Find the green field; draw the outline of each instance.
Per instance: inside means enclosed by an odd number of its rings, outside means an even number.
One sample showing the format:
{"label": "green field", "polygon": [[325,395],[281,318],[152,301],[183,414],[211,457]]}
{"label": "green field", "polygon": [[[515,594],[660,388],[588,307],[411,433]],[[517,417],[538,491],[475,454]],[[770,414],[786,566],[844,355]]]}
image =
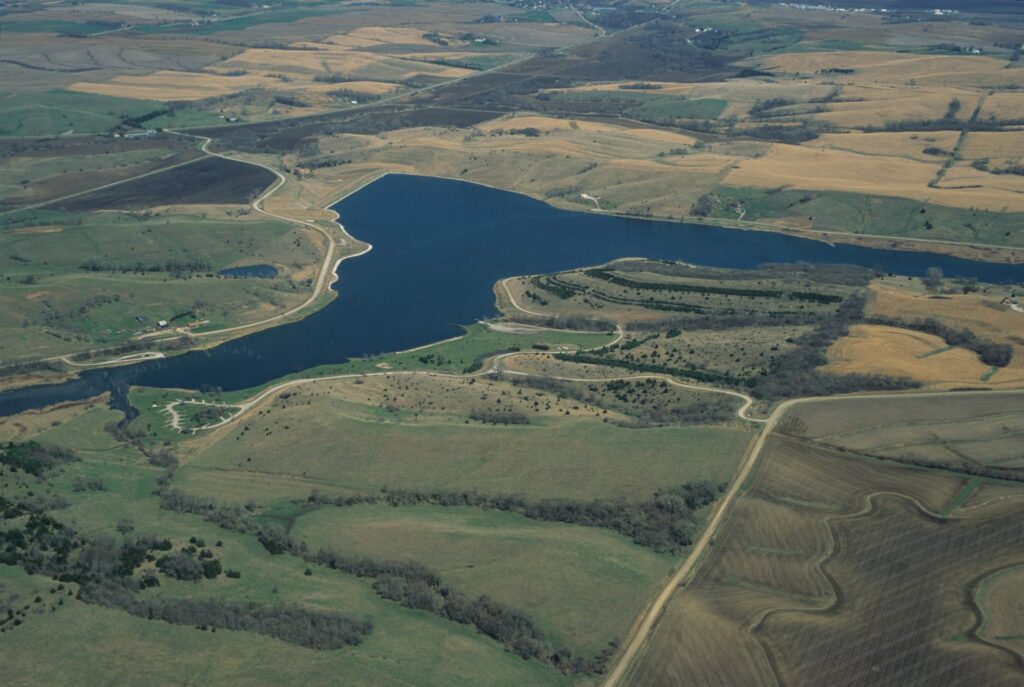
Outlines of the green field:
{"label": "green field", "polygon": [[[181,129],[195,127],[213,126],[225,123],[224,119],[217,115],[207,111],[190,107],[172,110],[170,113],[145,121],[145,127],[155,129]],[[245,121],[239,118],[240,123]]]}
{"label": "green field", "polygon": [[523,427],[467,425],[458,418],[433,424],[407,423],[382,417],[377,421],[350,418],[351,406],[326,397],[314,413],[303,407],[276,408],[268,415],[250,417],[220,434],[219,441],[181,469],[180,477],[186,485],[195,480],[211,497],[236,474],[262,473],[306,482],[306,489],[376,491],[383,487],[414,489],[474,489],[491,493],[515,493],[537,498],[561,496],[568,498],[646,498],[658,487],[699,480],[728,481],[750,436],[748,430],[722,427],[670,427],[635,430],[583,419],[552,420]]}
{"label": "green field", "polygon": [[811,219],[813,229],[865,234],[878,234],[902,238],[918,238],[934,240],[961,241],[1024,247],[1024,234],[1016,230],[1024,219],[1024,213],[998,212],[952,207],[893,197],[840,192],[807,191],[720,186],[714,194],[723,201],[711,217],[735,219],[736,215],[730,208],[739,202],[746,210],[745,221],[771,220],[798,217],[802,220]]}
{"label": "green field", "polygon": [[618,91],[579,91],[559,92],[552,94],[551,99],[556,102],[593,103],[596,110],[601,111],[611,108],[626,116],[649,121],[668,121],[678,119],[716,119],[728,105],[728,101],[714,98],[687,99],[683,97],[625,90]]}
{"label": "green field", "polygon": [[444,572],[446,579],[471,594],[486,594],[507,605],[525,610],[555,640],[587,655],[597,653],[612,639],[622,637],[649,594],[673,565],[673,558],[638,547],[621,535],[595,528],[533,521],[514,514],[464,507],[417,506],[396,508],[383,504],[341,509],[329,506],[298,517],[290,532],[313,546],[323,546],[366,556],[389,559],[412,558]]}
{"label": "green field", "polygon": [[[31,613],[21,625],[4,634],[0,665],[8,679],[24,685],[173,683],[262,684],[330,682],[340,674],[353,677],[346,684],[399,685],[412,681],[426,685],[557,685],[569,682],[548,666],[519,659],[473,629],[381,599],[372,591],[371,581],[318,567],[312,576],[303,574],[308,565],[291,556],[271,556],[252,537],[228,532],[195,516],[163,511],[152,492],[159,469],[148,465],[132,447],[111,450],[101,427],[116,413],[96,407],[70,422],[42,433],[41,441],[78,445],[74,437],[84,435],[95,450],[81,451],[82,462],[70,464],[50,480],[52,492],[70,503],[54,514],[87,534],[110,535],[119,519],[131,519],[136,532],[154,534],[183,542],[195,536],[211,544],[226,567],[240,571],[240,579],[221,578],[194,583],[164,579],[160,587],[145,593],[160,596],[299,603],[373,618],[374,630],[361,646],[332,651],[314,651],[255,634],[222,630],[212,632],[133,617],[121,611],[88,605],[66,596],[55,612],[48,608],[58,596],[49,594],[55,583],[44,577],[26,575],[18,568],[0,565],[0,598],[15,593],[30,605],[37,594],[43,597],[46,613]],[[77,475],[101,482],[102,490],[75,491],[71,486]],[[62,650],[43,663],[37,660],[39,644],[59,642]],[[9,475],[2,492],[12,495]],[[36,492],[49,490],[33,480]]]}
{"label": "green field", "polygon": [[55,90],[39,93],[0,93],[0,136],[44,136],[55,135],[71,131],[75,133],[95,133],[107,131],[129,118],[143,115],[162,107],[158,102]]}
{"label": "green field", "polygon": [[[158,389],[137,389],[133,391],[133,403],[144,410],[153,404],[162,405],[179,398],[200,399],[229,403],[244,401],[259,391],[287,380],[393,371],[427,371],[452,374],[474,372],[483,369],[485,359],[499,353],[531,349],[535,345],[545,346],[554,351],[564,346],[567,350],[596,348],[608,343],[614,336],[610,333],[569,332],[554,330],[539,330],[535,333],[525,334],[499,332],[483,324],[464,326],[465,335],[405,352],[389,353],[351,360],[345,363],[320,366],[272,380],[257,387],[214,395]],[[144,413],[136,424],[154,421]]]}
{"label": "green field", "polygon": [[17,33],[39,33],[66,34],[72,36],[89,36],[118,29],[119,25],[113,23],[109,24],[88,22],[78,22],[58,20],[47,20],[5,21],[4,30]]}
{"label": "green field", "polygon": [[[120,342],[162,319],[182,324],[205,318],[214,326],[262,319],[269,311],[267,303],[280,307],[301,301],[309,293],[306,284],[290,282],[290,273],[316,263],[319,255],[303,233],[283,222],[260,219],[211,219],[193,215],[160,215],[151,217],[122,213],[73,214],[32,211],[11,216],[21,225],[0,235],[0,268],[7,282],[0,296],[0,346],[7,359],[67,352]],[[265,263],[277,265],[280,273],[275,279],[231,279],[215,277],[215,273],[226,266]]]}

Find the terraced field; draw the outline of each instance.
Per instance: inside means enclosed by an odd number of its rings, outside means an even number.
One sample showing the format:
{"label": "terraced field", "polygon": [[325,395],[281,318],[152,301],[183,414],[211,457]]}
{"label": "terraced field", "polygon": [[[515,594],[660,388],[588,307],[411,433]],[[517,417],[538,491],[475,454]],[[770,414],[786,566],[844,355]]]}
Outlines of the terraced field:
{"label": "terraced field", "polygon": [[[628,683],[637,685],[702,684],[836,684],[923,685],[1018,684],[1021,672],[1020,656],[1011,639],[1023,629],[1012,607],[989,617],[1024,558],[1021,524],[1024,490],[1020,483],[910,465],[886,457],[870,458],[828,445],[837,436],[858,436],[873,444],[901,431],[926,436],[940,423],[966,422],[965,429],[988,425],[994,434],[1003,435],[1001,410],[1020,412],[1024,394],[990,396],[838,401],[801,404],[790,411],[710,554],[692,581],[676,594]],[[987,621],[997,627],[998,641],[982,629]],[[719,646],[734,647],[726,659]]]}

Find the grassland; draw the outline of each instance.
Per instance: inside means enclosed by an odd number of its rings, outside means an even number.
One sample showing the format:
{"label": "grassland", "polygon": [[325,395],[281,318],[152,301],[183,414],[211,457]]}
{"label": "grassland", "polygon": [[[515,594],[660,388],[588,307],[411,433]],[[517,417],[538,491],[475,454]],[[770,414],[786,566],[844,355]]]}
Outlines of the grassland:
{"label": "grassland", "polygon": [[[24,216],[25,224],[3,232],[4,257],[0,265],[6,285],[3,291],[3,357],[10,361],[30,354],[38,358],[122,342],[164,319],[182,325],[204,319],[216,325],[252,321],[303,299],[306,281],[313,278],[319,249],[304,232],[282,222],[243,216],[183,214],[132,215],[121,213],[73,214],[36,211]],[[279,267],[277,279],[242,280],[217,277],[215,272],[226,267],[262,262]]]}
{"label": "grassland", "polygon": [[82,94],[65,91],[51,91],[42,93],[18,93],[8,92],[0,94],[0,136],[40,137],[65,133],[96,133],[108,131],[127,119],[144,115],[160,108],[160,103],[152,101],[120,98],[96,94]]}
{"label": "grassland", "polygon": [[[817,432],[842,431],[840,425],[865,433],[919,428],[921,420],[936,422],[955,416],[984,424],[986,407],[1005,406],[1011,396],[965,399],[948,398],[878,401],[849,401],[802,405],[780,426],[783,435],[798,431],[800,440],[780,436],[774,443],[696,577],[673,599],[631,680],[639,684],[674,684],[681,681],[771,684],[776,680],[815,681],[823,674],[842,684],[857,684],[868,678],[878,684],[926,684],[935,679],[960,683],[1012,684],[1019,674],[1012,656],[974,633],[978,616],[961,590],[1021,559],[1024,552],[1010,543],[1020,516],[1020,485],[996,481],[1014,497],[982,500],[969,509],[954,507],[947,517],[934,515],[956,501],[968,479],[961,475],[836,452],[802,432],[813,423]],[[716,647],[731,646],[728,660]]]}
{"label": "grassland", "polygon": [[41,142],[17,142],[5,147],[2,159],[5,171],[3,183],[4,209],[37,205],[107,184],[120,181],[192,160],[202,155],[194,142],[178,137],[156,135],[139,139],[116,139],[105,136],[68,138]]}
{"label": "grassland", "polygon": [[486,594],[507,605],[525,610],[560,642],[572,645],[589,654],[600,652],[609,642],[608,627],[627,628],[652,589],[672,566],[672,558],[639,550],[621,535],[555,523],[538,523],[516,515],[470,508],[361,506],[347,509],[325,508],[300,516],[292,526],[292,533],[310,543],[379,558],[413,558],[444,572],[453,583],[473,594]]}
{"label": "grassland", "polygon": [[[53,613],[67,615],[59,631],[47,615],[26,619],[3,661],[16,675],[25,670],[39,634],[88,633],[99,638],[130,631],[133,649],[157,655],[180,649],[192,657],[174,675],[197,674],[211,658],[229,650],[235,656],[221,672],[206,672],[220,682],[256,674],[286,677],[302,663],[304,674],[358,675],[359,684],[562,684],[567,678],[542,663],[515,658],[490,639],[424,611],[413,611],[380,598],[370,581],[318,566],[303,574],[308,564],[289,556],[271,556],[251,536],[220,528],[196,515],[162,510],[152,488],[161,472],[139,450],[158,455],[169,446],[183,464],[171,472],[173,487],[198,498],[243,503],[258,522],[282,525],[309,546],[335,548],[373,559],[412,559],[435,570],[464,595],[483,595],[527,615],[548,641],[583,657],[607,655],[675,560],[602,528],[527,519],[520,515],[472,507],[364,505],[346,508],[305,500],[315,490],[324,498],[379,495],[381,487],[470,490],[482,494],[520,494],[530,499],[556,498],[582,502],[597,498],[628,504],[649,499],[656,490],[688,480],[728,481],[750,436],[748,428],[729,424],[638,429],[623,426],[627,405],[603,409],[558,392],[518,386],[503,380],[388,375],[320,382],[284,392],[253,410],[243,421],[191,438],[179,435],[170,443],[156,437],[135,439],[112,428],[119,414],[99,406],[73,406],[0,420],[0,437],[74,447],[81,459],[48,478],[46,490],[68,496],[69,505],[59,513],[86,533],[110,531],[115,523],[129,518],[136,531],[157,531],[179,543],[193,537],[216,544],[215,557],[242,577],[196,584],[166,580],[146,598],[173,599],[179,597],[284,601],[373,617],[374,631],[362,645],[333,652],[315,652],[260,638],[238,654],[239,633],[166,626],[75,601]],[[536,341],[548,347],[607,340],[607,335],[570,335],[542,330],[520,335],[477,327],[462,339],[410,353],[355,363],[367,370],[450,369],[460,352],[471,361],[497,346]],[[157,674],[99,651],[92,654],[85,669],[127,676]],[[495,424],[481,417],[480,411],[531,413],[527,424]],[[70,660],[53,662],[39,679],[62,679],[70,669]],[[4,590],[27,595],[31,587],[13,573],[4,577]],[[157,398],[152,391],[133,394],[136,404]],[[86,649],[68,640],[69,656]],[[592,679],[580,674],[573,682],[587,684]]]}
{"label": "grassland", "polygon": [[1014,310],[1010,303],[1012,290],[989,286],[977,290],[957,288],[952,284],[941,287],[938,292],[926,290],[921,283],[889,278],[879,280],[872,285],[868,315],[886,318],[894,322],[913,322],[931,318],[957,329],[966,329],[981,337],[1010,347],[1014,354],[1006,366],[996,367],[986,364],[973,351],[950,345],[940,337],[903,328],[884,325],[865,325],[854,328],[849,338],[840,339],[829,352],[831,369],[837,372],[853,372],[909,375],[935,388],[1018,388],[1022,382],[1022,338],[1024,334],[1024,314]]}
{"label": "grassland", "polygon": [[[253,538],[226,531],[195,516],[175,514],[161,509],[151,490],[160,471],[149,464],[133,447],[112,440],[102,428],[113,413],[98,407],[80,414],[65,426],[59,416],[45,416],[46,429],[32,434],[44,441],[60,444],[83,434],[98,441],[79,452],[82,460],[47,482],[45,490],[70,502],[60,515],[88,535],[112,532],[117,521],[129,518],[138,532],[158,533],[181,543],[192,537],[219,543],[217,554],[228,566],[241,572],[239,579],[222,578],[204,585],[166,580],[155,593],[170,598],[184,595],[297,603],[373,616],[377,633],[357,649],[321,652],[297,647],[259,635],[221,630],[213,634],[189,627],[132,617],[124,612],[85,604],[71,596],[50,613],[52,580],[23,574],[16,568],[0,565],[0,596],[16,595],[30,605],[37,593],[47,598],[46,614],[31,612],[20,626],[4,635],[3,666],[6,674],[24,684],[52,684],[73,680],[99,683],[111,674],[124,681],[193,679],[199,681],[251,683],[272,680],[307,680],[318,675],[329,681],[340,674],[358,676],[358,684],[393,685],[413,680],[421,684],[564,684],[568,681],[546,666],[516,658],[469,628],[380,599],[372,591],[370,582],[319,567],[313,576],[303,575],[307,564],[290,557],[272,557]],[[40,643],[61,640],[62,654],[40,667],[35,660]],[[4,495],[10,497],[18,494],[19,473],[5,472]],[[73,485],[78,475],[103,485],[103,489],[74,490]],[[136,660],[139,655],[149,656],[156,665]],[[2,427],[5,434],[13,421],[4,419]],[[37,492],[44,488],[33,480]]]}
{"label": "grassland", "polygon": [[[993,397],[975,399],[968,417],[957,417],[958,405],[937,403],[927,399],[864,402],[850,401],[841,409],[823,406],[795,412],[793,416],[800,429],[793,432],[830,448],[914,464],[936,465],[986,475],[986,469],[1010,478],[1024,469],[1017,441],[1021,428],[1021,405],[1019,396]],[[889,419],[899,412],[899,423]]]}

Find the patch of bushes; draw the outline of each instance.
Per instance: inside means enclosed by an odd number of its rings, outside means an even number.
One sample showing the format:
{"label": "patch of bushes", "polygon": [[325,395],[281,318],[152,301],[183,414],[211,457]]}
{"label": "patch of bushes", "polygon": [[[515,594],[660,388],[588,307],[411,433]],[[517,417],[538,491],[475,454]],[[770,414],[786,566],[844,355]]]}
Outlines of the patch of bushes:
{"label": "patch of bushes", "polygon": [[4,446],[0,448],[0,464],[37,476],[41,476],[49,470],[59,465],[79,460],[76,454],[69,450],[61,448],[44,446],[35,441],[21,443],[9,442]]}

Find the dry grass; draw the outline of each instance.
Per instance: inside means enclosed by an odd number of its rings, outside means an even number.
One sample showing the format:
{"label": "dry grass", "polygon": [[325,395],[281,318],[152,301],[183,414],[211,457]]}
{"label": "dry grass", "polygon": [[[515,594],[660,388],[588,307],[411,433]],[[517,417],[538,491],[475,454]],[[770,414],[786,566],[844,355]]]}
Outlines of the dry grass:
{"label": "dry grass", "polygon": [[69,90],[80,92],[120,97],[163,101],[178,100],[196,100],[239,92],[251,88],[273,85],[277,88],[292,90],[299,88],[299,84],[285,82],[279,79],[256,75],[226,76],[202,72],[158,71],[144,76],[118,76],[106,82],[78,82],[69,86]]}
{"label": "dry grass", "polygon": [[[424,62],[378,53],[363,52],[329,44],[315,43],[297,43],[295,47],[309,50],[293,49],[286,50],[264,49],[250,49],[216,66],[220,70],[264,70],[310,76],[325,73],[339,74],[349,77],[400,81],[419,75],[430,75],[448,78],[454,78],[471,74],[472,70]],[[437,53],[434,59],[443,57],[445,53]]]}
{"label": "dry grass", "polygon": [[[933,465],[937,464],[959,469],[966,465],[976,468],[997,468],[1020,471],[1024,469],[1021,459],[1019,438],[1024,429],[1024,394],[984,396],[968,399],[950,397],[877,400],[852,400],[843,404],[820,404],[798,409],[787,431],[830,448],[898,460],[910,460]],[[994,499],[986,498],[971,505],[978,506]]]}
{"label": "dry grass", "polygon": [[826,52],[788,53],[753,59],[749,61],[766,71],[811,76],[830,69],[854,69],[854,74],[830,74],[829,78],[840,83],[957,86],[973,88],[1013,84],[1024,85],[1024,70],[1005,69],[1006,61],[995,58],[980,56],[925,55],[876,51],[830,51]]}
{"label": "dry grass", "polygon": [[350,31],[347,35],[353,38],[370,41],[379,44],[413,45],[434,46],[435,44],[423,37],[424,31],[421,29],[411,28],[370,26],[360,28]]}
{"label": "dry grass", "polygon": [[992,117],[999,119],[1013,119],[1020,118],[1024,108],[1024,93],[1018,92],[996,92],[988,96],[981,111],[980,116],[983,120]]}
{"label": "dry grass", "polygon": [[937,87],[912,87],[904,85],[869,85],[858,80],[857,85],[843,86],[842,97],[851,100],[828,103],[827,112],[815,115],[814,118],[841,127],[857,128],[869,126],[882,126],[888,122],[913,119],[937,119],[943,116],[954,97],[962,102],[961,119],[970,116],[982,95],[978,92],[961,88]]}
{"label": "dry grass", "polygon": [[[833,544],[824,519],[860,510],[868,493],[883,489],[911,494],[937,508],[957,494],[960,481],[945,476],[847,459],[787,441],[771,444],[751,491],[742,497],[697,577],[670,604],[631,683],[649,685],[695,684],[772,685],[780,670],[806,665],[808,658],[788,659],[782,667],[769,661],[764,649],[780,645],[755,630],[761,619],[777,609],[792,608],[808,611],[829,606],[835,599],[829,580],[820,573],[820,562],[829,555]],[[854,597],[858,606],[869,602],[877,589]],[[844,593],[851,589],[847,580],[839,580]],[[679,644],[690,639],[696,644]],[[852,680],[864,673],[852,673]],[[873,631],[861,636],[874,637]]]}
{"label": "dry grass", "polygon": [[937,297],[922,290],[916,290],[911,286],[895,285],[895,280],[877,280],[871,286],[872,298],[868,311],[870,315],[911,319],[934,317],[950,326],[968,328],[980,336],[1015,346],[1016,359],[1024,351],[1024,315],[1001,302],[1003,298],[1002,292],[961,294],[953,293]]}
{"label": "dry grass", "polygon": [[[815,444],[820,433],[853,430],[869,438],[898,420],[911,429],[926,418],[955,432],[958,426],[945,418],[976,419],[999,433],[998,422],[985,419],[984,413],[1007,403],[1006,397],[988,397],[878,401],[856,400],[805,405],[796,410],[801,423],[783,423],[780,431],[798,431],[800,440],[780,437],[771,441],[750,489],[741,497],[698,575],[671,601],[632,677],[632,685],[714,684],[719,685],[820,684],[931,685],[1012,684],[1018,669],[1009,654],[972,640],[968,632],[975,619],[962,591],[989,573],[1024,560],[1016,530],[1024,503],[1022,486],[1003,483],[1017,498],[988,499],[983,506],[955,511],[956,517],[944,521],[922,514],[921,507],[936,513],[953,504],[967,480],[943,471],[912,469],[889,462],[858,459]],[[1020,635],[1021,619],[1011,610],[1005,634]]]}
{"label": "dry grass", "polygon": [[936,147],[951,151],[956,144],[959,134],[951,131],[916,133],[897,132],[826,134],[804,144],[806,147],[827,149],[864,155],[891,157],[903,157],[908,159],[931,164],[940,163],[946,159],[922,152],[925,148]]}
{"label": "dry grass", "polygon": [[[717,145],[698,152],[692,148],[693,139],[683,134],[529,115],[522,115],[485,122],[467,132],[432,128],[404,129],[375,136],[343,135],[320,139],[321,153],[353,161],[347,166],[317,170],[304,183],[337,193],[349,179],[362,178],[376,170],[459,177],[525,193],[563,207],[586,210],[594,205],[580,197],[581,192],[601,197],[601,208],[620,210],[648,208],[664,216],[686,216],[696,197],[712,189],[725,169],[739,160]],[[536,137],[498,133],[532,127],[543,133]],[[676,149],[692,150],[688,156],[669,154]]]}
{"label": "dry grass", "polygon": [[952,327],[970,329],[980,336],[1010,345],[1015,349],[1011,364],[994,372],[971,352],[960,348],[951,349],[939,338],[917,332],[889,327],[858,326],[851,329],[851,336],[840,340],[829,351],[830,369],[836,372],[860,372],[910,376],[936,388],[963,386],[985,386],[995,388],[1016,388],[1024,385],[1024,315],[1001,303],[1000,294],[952,294],[937,298],[925,292],[877,281],[871,288],[873,295],[868,314],[910,320],[936,318]]}
{"label": "dry grass", "polygon": [[[910,330],[878,325],[857,325],[851,328],[849,335],[835,342],[828,351],[829,364],[824,369],[837,374],[875,374],[900,377],[907,376],[923,383],[929,388],[939,389],[978,385],[983,376],[989,371],[989,366],[982,363],[974,352],[961,348],[949,349],[944,340],[938,337]],[[1024,385],[1024,370],[1014,370],[996,374],[991,386],[1001,388]]]}
{"label": "dry grass", "polygon": [[933,163],[921,162],[900,156],[866,155],[840,150],[781,144],[775,144],[765,156],[742,161],[724,180],[729,185],[762,188],[776,188],[780,186],[811,190],[854,192],[867,194],[908,198],[952,207],[981,208],[997,211],[1024,211],[1024,194],[1004,188],[1005,183],[992,181],[993,175],[984,175],[982,188],[956,188],[947,184],[940,188],[928,187],[941,165],[937,158]]}
{"label": "dry grass", "polygon": [[961,152],[963,157],[967,159],[989,158],[994,160],[1020,158],[1024,158],[1024,136],[1019,132],[974,132],[969,135]]}

